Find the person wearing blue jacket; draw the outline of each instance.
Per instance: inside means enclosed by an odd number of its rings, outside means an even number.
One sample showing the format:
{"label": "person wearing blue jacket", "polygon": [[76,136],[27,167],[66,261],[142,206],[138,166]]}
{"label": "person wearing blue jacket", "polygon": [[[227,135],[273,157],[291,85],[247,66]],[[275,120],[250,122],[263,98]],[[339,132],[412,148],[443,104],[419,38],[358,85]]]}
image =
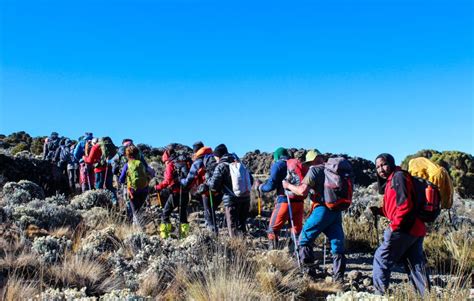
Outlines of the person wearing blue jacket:
{"label": "person wearing blue jacket", "polygon": [[79,162],[79,177],[82,193],[88,190],[93,189],[95,181],[93,169],[93,166],[85,163],[82,156],[86,155],[87,148],[87,144],[93,139],[93,134],[87,131],[84,136],[79,141],[74,149],[73,155],[75,159]]}
{"label": "person wearing blue jacket", "polygon": [[[287,161],[289,157],[288,151],[284,147],[280,147],[275,150],[273,155],[274,161],[270,171],[270,176],[266,182],[257,186],[257,193],[267,193],[276,189],[277,196],[275,206],[270,219],[268,230],[269,247],[273,249],[278,247],[278,242],[280,231],[286,222],[289,221],[289,211],[287,198],[281,182],[287,177]],[[298,236],[301,231],[304,211],[304,203],[300,200],[292,200],[291,205],[291,209],[293,214],[295,235]]]}

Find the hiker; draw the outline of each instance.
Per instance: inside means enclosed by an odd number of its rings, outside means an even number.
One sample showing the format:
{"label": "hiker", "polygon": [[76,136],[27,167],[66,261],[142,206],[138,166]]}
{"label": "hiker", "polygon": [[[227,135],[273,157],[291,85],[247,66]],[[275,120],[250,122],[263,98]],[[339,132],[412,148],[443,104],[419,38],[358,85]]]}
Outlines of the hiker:
{"label": "hiker", "polygon": [[54,161],[57,162],[57,166],[60,170],[63,175],[68,179],[69,188],[71,192],[76,192],[76,184],[78,165],[76,160],[73,154],[73,149],[70,147],[74,147],[73,143],[70,139],[64,138],[60,143],[60,147],[56,151]]}
{"label": "hiker", "polygon": [[80,182],[82,192],[93,189],[95,185],[95,181],[93,168],[92,164],[88,164],[84,162],[83,156],[88,156],[92,145],[93,134],[87,131],[84,136],[79,138],[79,141],[74,149],[74,155],[75,159],[79,162],[79,184]]}
{"label": "hiker", "polygon": [[213,151],[217,164],[213,173],[212,177],[208,179],[206,183],[212,191],[221,192],[223,195],[223,199],[228,230],[231,237],[247,233],[246,220],[249,214],[250,202],[250,192],[253,179],[245,168],[234,155],[228,153],[227,147],[223,144],[219,144]]}
{"label": "hiker", "polygon": [[[193,163],[186,178],[181,180],[181,185],[190,189],[196,188],[196,192],[201,198],[203,203],[205,223],[207,228],[211,231],[218,233],[218,228],[215,219],[215,209],[219,206],[222,201],[222,194],[210,191],[208,186],[205,185],[206,175],[212,175],[212,172],[216,165],[214,156],[210,147],[205,147],[201,140],[193,144]],[[214,162],[214,164],[209,164],[210,160]],[[212,165],[214,168],[210,169]],[[206,161],[207,167],[205,164]]]}
{"label": "hiker", "polygon": [[186,237],[189,233],[189,224],[187,218],[187,208],[189,200],[189,194],[185,187],[181,185],[180,180],[186,177],[189,169],[187,160],[181,156],[176,152],[177,144],[170,144],[162,156],[162,160],[165,164],[164,180],[155,186],[156,192],[161,194],[166,201],[162,214],[162,222],[160,226],[160,236],[164,239],[169,238],[172,228],[170,221],[171,212],[178,207],[179,215],[179,219],[178,234],[180,238]]}
{"label": "hiker", "polygon": [[117,203],[116,190],[113,185],[113,176],[110,161],[115,154],[116,153],[116,149],[110,137],[102,137],[99,142],[95,137],[92,141],[92,147],[89,154],[83,157],[85,163],[90,164],[94,164],[95,182],[95,189],[106,189],[112,192],[113,196],[112,203],[115,206]]}
{"label": "hiker", "polygon": [[127,185],[128,200],[127,205],[127,214],[129,218],[135,225],[140,226],[141,222],[139,212],[145,202],[148,195],[148,177],[145,166],[140,159],[140,153],[138,148],[133,145],[129,145],[125,151],[125,155],[129,161],[124,166],[120,175],[119,182]]}
{"label": "hiker", "polygon": [[[259,196],[263,193],[267,193],[276,190],[276,195],[275,206],[270,219],[268,230],[269,248],[274,249],[278,248],[278,243],[280,231],[285,223],[290,219],[289,215],[287,198],[281,182],[287,177],[287,161],[289,157],[288,151],[282,147],[278,147],[273,154],[273,163],[270,172],[270,176],[266,182],[262,184],[257,184],[256,188]],[[304,206],[304,198],[299,196],[296,198],[291,198],[291,209],[295,227],[290,231],[294,231],[296,238],[301,231],[303,222]]]}
{"label": "hiker", "polygon": [[424,296],[426,291],[430,289],[429,277],[423,250],[423,240],[426,233],[426,227],[424,223],[420,218],[416,216],[414,200],[414,188],[411,176],[399,167],[395,165],[395,161],[392,155],[384,153],[378,156],[375,161],[379,193],[383,195],[383,207],[369,207],[370,211],[375,215],[384,215],[390,222],[388,227],[384,232],[383,241],[374,254],[373,269],[373,282],[376,293],[381,295],[387,292],[389,287],[391,270],[396,263],[403,263],[410,280],[420,295]]}
{"label": "hiker", "polygon": [[57,132],[52,132],[50,136],[46,138],[43,146],[43,160],[46,160],[53,161],[55,154],[56,150],[59,148],[60,140],[59,136]]}
{"label": "hiker", "polygon": [[317,149],[312,152],[308,152],[306,159],[311,166],[308,171],[301,184],[297,186],[284,181],[283,187],[298,195],[307,196],[311,189],[313,190],[312,197],[314,204],[313,209],[308,219],[306,220],[299,238],[299,254],[304,268],[309,276],[314,277],[321,276],[317,274],[315,264],[315,256],[313,250],[313,244],[317,237],[322,233],[326,235],[330,242],[333,259],[333,279],[335,283],[343,284],[346,261],[344,245],[344,234],[342,224],[342,216],[341,211],[329,209],[324,200],[324,189],[325,178],[324,167],[325,158]]}

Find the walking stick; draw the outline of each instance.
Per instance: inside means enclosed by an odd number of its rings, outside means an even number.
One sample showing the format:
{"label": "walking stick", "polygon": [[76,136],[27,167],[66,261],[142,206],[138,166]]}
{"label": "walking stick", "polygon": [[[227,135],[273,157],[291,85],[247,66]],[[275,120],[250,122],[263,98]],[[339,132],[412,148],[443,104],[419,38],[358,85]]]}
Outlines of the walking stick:
{"label": "walking stick", "polygon": [[182,185],[180,184],[179,196],[178,213],[178,238],[180,241],[181,237],[181,219],[182,201]]}
{"label": "walking stick", "polygon": [[291,234],[294,242],[296,255],[297,256],[298,266],[301,270],[301,263],[298,249],[298,245],[296,240],[296,236],[293,230],[295,229],[294,227],[294,223],[293,218],[291,204],[289,196],[287,191],[285,191],[286,196],[287,200],[289,213],[291,225]]}
{"label": "walking stick", "polygon": [[157,192],[157,197],[160,208],[162,208],[162,204],[161,200],[160,191]]}
{"label": "walking stick", "polygon": [[209,189],[210,208],[211,212],[211,217],[213,221],[213,226],[216,233],[217,235],[218,233],[217,227],[216,223],[214,207],[213,199],[211,189]]}
{"label": "walking stick", "polygon": [[327,236],[324,236],[323,254],[323,267],[325,270],[326,262],[326,250],[327,240]]}

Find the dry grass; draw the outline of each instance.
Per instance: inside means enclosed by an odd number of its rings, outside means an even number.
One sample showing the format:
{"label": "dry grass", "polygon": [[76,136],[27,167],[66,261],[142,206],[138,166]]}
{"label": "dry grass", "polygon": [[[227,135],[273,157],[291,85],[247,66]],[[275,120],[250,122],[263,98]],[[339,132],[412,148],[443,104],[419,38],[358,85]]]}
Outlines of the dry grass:
{"label": "dry grass", "polygon": [[37,282],[31,281],[27,281],[23,280],[20,276],[14,275],[9,277],[3,290],[1,294],[0,293],[1,300],[10,301],[23,300],[27,300],[39,293],[39,286]]}
{"label": "dry grass", "polygon": [[[367,251],[371,251],[375,249],[378,245],[378,239],[377,232],[373,225],[371,225],[368,223],[361,223],[357,220],[352,217],[348,216],[344,216],[343,221],[343,225],[346,244],[346,249],[350,251],[351,250],[358,252]],[[380,236],[381,230],[379,229],[378,233]]]}
{"label": "dry grass", "polygon": [[61,264],[50,266],[46,272],[47,276],[54,287],[74,287],[79,289],[86,286],[88,294],[95,294],[108,292],[119,287],[116,281],[108,276],[109,272],[103,264],[97,260],[81,256],[68,254]]}

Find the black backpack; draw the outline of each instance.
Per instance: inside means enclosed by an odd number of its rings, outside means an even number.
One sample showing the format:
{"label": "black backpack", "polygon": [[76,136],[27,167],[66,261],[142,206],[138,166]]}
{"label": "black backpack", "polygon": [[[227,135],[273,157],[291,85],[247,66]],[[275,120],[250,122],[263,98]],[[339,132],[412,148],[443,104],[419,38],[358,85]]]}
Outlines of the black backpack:
{"label": "black backpack", "polygon": [[416,176],[411,176],[414,189],[414,195],[413,200],[415,204],[416,215],[423,221],[429,223],[434,222],[439,215],[441,211],[440,193],[438,187],[434,184],[427,180]]}
{"label": "black backpack", "polygon": [[62,146],[60,147],[59,160],[59,165],[63,166],[68,164],[73,163],[73,158],[72,160],[73,155],[71,150],[69,146]]}
{"label": "black backpack", "polygon": [[53,139],[49,138],[47,144],[48,156],[46,157],[50,160],[52,160],[54,157],[56,151],[59,147],[60,143],[60,139],[59,138]]}
{"label": "black backpack", "polygon": [[105,137],[103,138],[102,138],[100,142],[99,142],[102,154],[99,164],[99,166],[105,166],[107,165],[107,161],[111,159],[115,156],[117,152],[117,148],[109,137]]}
{"label": "black backpack", "polygon": [[186,154],[181,154],[176,157],[176,158],[172,160],[174,165],[173,176],[175,183],[179,184],[179,181],[187,176],[189,172],[192,162],[191,158],[185,155]]}

